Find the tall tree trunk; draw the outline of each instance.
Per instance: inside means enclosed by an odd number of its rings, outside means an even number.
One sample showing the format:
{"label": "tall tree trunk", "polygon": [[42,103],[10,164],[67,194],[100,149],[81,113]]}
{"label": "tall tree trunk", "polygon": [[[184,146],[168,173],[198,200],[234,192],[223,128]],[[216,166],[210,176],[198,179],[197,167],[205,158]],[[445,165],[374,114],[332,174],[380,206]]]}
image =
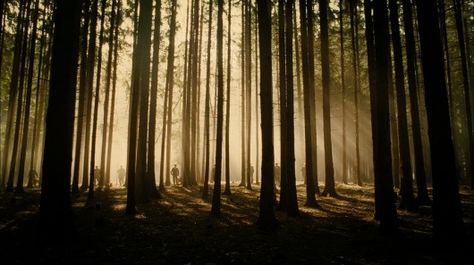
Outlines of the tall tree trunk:
{"label": "tall tree trunk", "polygon": [[28,29],[30,21],[30,17],[31,7],[30,3],[27,3],[26,18],[25,16],[22,41],[21,56],[21,64],[19,74],[18,92],[17,103],[17,111],[15,119],[15,128],[13,142],[13,146],[12,150],[10,167],[6,191],[13,191],[13,188],[16,170],[16,164],[18,160],[18,150],[20,147],[20,138],[21,119],[21,115],[23,111],[23,103],[24,86],[27,66],[26,64],[27,60],[28,34]]}
{"label": "tall tree trunk", "polygon": [[288,161],[287,170],[288,168],[287,177],[287,212],[288,216],[294,217],[298,215],[298,207],[295,172],[295,158],[294,125],[294,102],[293,71],[293,45],[292,41],[293,33],[293,1],[286,0],[285,7],[286,49],[286,82],[287,88],[286,92],[287,104],[287,115],[288,121],[287,125],[288,129],[287,136],[287,157]]}
{"label": "tall tree trunk", "polygon": [[275,230],[278,226],[273,207],[274,203],[274,158],[273,135],[272,89],[272,66],[271,49],[272,45],[271,36],[271,1],[267,0],[257,0],[258,7],[259,37],[260,63],[260,91],[261,113],[262,145],[262,181],[260,195],[260,200],[259,215],[257,225],[260,229],[267,230]]}
{"label": "tall tree trunk", "polygon": [[403,57],[398,11],[398,5],[397,0],[389,0],[390,19],[395,67],[396,96],[397,100],[398,131],[399,147],[400,152],[401,178],[400,194],[401,194],[400,208],[410,210],[415,210],[415,200],[413,192],[412,167],[411,164],[407,116],[407,109],[405,89],[405,79],[403,63]]}
{"label": "tall tree trunk", "polygon": [[[139,43],[136,45],[142,45],[141,55],[139,77],[139,115],[138,138],[137,158],[136,181],[136,197],[138,203],[145,203],[149,201],[150,197],[148,190],[146,178],[146,172],[148,163],[147,158],[148,146],[147,148],[148,118],[149,103],[150,75],[151,35],[152,21],[152,0],[148,0],[141,3],[139,21]],[[140,42],[140,37],[142,38]]]}
{"label": "tall tree trunk", "polygon": [[30,48],[28,62],[29,63],[28,68],[27,84],[24,114],[22,138],[22,146],[20,154],[20,160],[18,177],[17,179],[16,192],[20,193],[24,191],[23,186],[24,184],[26,157],[28,143],[30,116],[30,110],[32,89],[34,73],[35,54],[36,48],[37,28],[39,8],[39,0],[36,0],[33,13],[33,27],[31,33],[30,44]]}
{"label": "tall tree trunk", "polygon": [[380,223],[380,228],[382,232],[392,233],[398,229],[396,208],[393,194],[392,165],[391,153],[386,150],[390,150],[389,111],[388,105],[389,99],[388,95],[389,85],[389,78],[388,74],[389,66],[389,31],[387,9],[387,0],[374,1],[374,25],[375,61],[375,84],[376,86],[374,98],[375,110],[372,114],[375,118],[376,123],[373,126],[373,136],[374,150],[373,154],[374,162],[375,184],[375,201],[376,217]]}
{"label": "tall tree trunk", "polygon": [[344,22],[343,18],[344,14],[343,5],[343,0],[339,0],[339,23],[340,45],[340,57],[341,75],[341,79],[342,115],[342,151],[341,149],[342,155],[342,180],[344,184],[348,184],[347,171],[347,160],[346,143],[347,139],[346,134],[346,122],[345,115],[346,117],[345,95],[346,91],[345,78],[345,60],[344,37]]}
{"label": "tall tree trunk", "polygon": [[246,176],[247,172],[246,167],[246,158],[247,154],[246,147],[246,137],[245,130],[246,122],[245,124],[246,116],[246,110],[245,106],[246,102],[245,91],[245,81],[246,77],[245,73],[246,61],[245,52],[246,46],[245,15],[245,1],[241,1],[241,27],[242,25],[241,34],[242,32],[241,41],[241,181],[239,185],[245,187],[246,185]]}
{"label": "tall tree trunk", "polygon": [[431,153],[433,185],[433,221],[434,235],[437,240],[446,244],[450,244],[456,241],[463,233],[463,226],[462,213],[459,195],[458,178],[457,180],[454,151],[451,127],[449,116],[449,110],[447,94],[441,43],[439,28],[432,25],[438,25],[438,13],[435,1],[424,1],[416,0],[421,48],[421,56],[423,67],[424,80],[425,90],[425,100],[427,108],[428,124],[428,132],[430,143]]}
{"label": "tall tree trunk", "polygon": [[83,0],[83,24],[81,30],[80,56],[80,60],[79,87],[79,96],[78,105],[77,124],[76,133],[75,150],[73,172],[72,193],[79,193],[79,176],[80,172],[81,160],[83,154],[84,136],[84,118],[86,105],[87,87],[87,48],[89,27],[90,11],[90,0]]}
{"label": "tall tree trunk", "polygon": [[173,103],[173,98],[174,76],[174,62],[175,58],[174,55],[175,47],[175,43],[176,27],[172,26],[176,24],[176,19],[177,5],[176,0],[172,0],[171,13],[172,11],[170,22],[170,38],[168,50],[168,60],[166,81],[166,85],[169,95],[169,103],[167,112],[168,116],[167,121],[168,121],[167,130],[167,138],[166,163],[166,178],[165,185],[168,186],[170,185],[170,171],[171,149],[172,125]]}
{"label": "tall tree trunk", "polygon": [[[37,159],[37,155],[39,151],[37,147],[39,140],[40,125],[42,120],[42,113],[40,110],[40,106],[42,107],[42,90],[43,90],[42,81],[43,68],[45,36],[45,28],[43,25],[40,39],[39,60],[37,66],[36,94],[35,97],[35,110],[34,117],[35,117],[33,129],[33,137],[31,150],[30,163],[30,171],[28,175],[28,181],[27,188],[33,188],[34,178],[38,176],[37,164],[36,163]],[[45,20],[45,14],[42,17],[42,23],[44,26]],[[46,8],[45,8],[43,12],[46,12]]]}
{"label": "tall tree trunk", "polygon": [[108,40],[108,54],[106,70],[106,77],[105,96],[104,100],[102,137],[101,156],[101,164],[100,169],[101,175],[101,179],[103,179],[103,184],[105,187],[105,189],[109,189],[109,184],[110,176],[106,175],[107,152],[107,134],[109,123],[108,125],[109,108],[112,72],[113,54],[114,48],[113,50],[114,35],[116,16],[116,0],[112,0],[111,12],[110,19],[110,24]]}
{"label": "tall tree trunk", "polygon": [[[300,16],[301,38],[301,46],[303,73],[304,104],[305,136],[305,158],[306,162],[305,166],[306,174],[306,206],[311,207],[316,207],[317,205],[315,194],[316,193],[314,180],[313,159],[313,151],[316,152],[316,150],[313,150],[312,139],[314,135],[313,132],[312,127],[311,106],[314,101],[311,95],[311,90],[312,82],[311,76],[314,73],[310,71],[309,61],[314,59],[309,56],[308,39],[313,39],[308,37],[308,16],[312,16],[307,13],[307,6],[311,4],[312,0],[300,0]],[[261,48],[261,54],[262,52],[262,46]]]}
{"label": "tall tree trunk", "polygon": [[[106,0],[102,0],[101,5],[100,25],[99,38],[99,44],[97,66],[96,77],[95,94],[93,122],[92,129],[91,150],[89,183],[88,198],[90,200],[94,198],[95,178],[96,166],[95,162],[96,152],[97,132],[98,122],[98,111],[100,94],[100,90],[102,63],[102,47],[104,36],[105,10],[106,4]],[[103,177],[104,176],[100,175],[98,181],[98,187],[100,191],[103,187]]]}
{"label": "tall tree trunk", "polygon": [[470,80],[468,66],[468,60],[471,60],[466,55],[467,48],[465,38],[465,36],[467,40],[470,37],[465,34],[464,27],[464,21],[463,10],[464,0],[453,0],[453,4],[456,26],[461,63],[463,84],[464,92],[464,98],[466,111],[465,113],[467,121],[468,138],[469,148],[469,159],[468,166],[471,177],[474,170],[474,135],[472,113],[472,92],[470,89]]}
{"label": "tall tree trunk", "polygon": [[217,3],[218,10],[217,17],[217,56],[216,54],[217,62],[217,121],[216,150],[215,165],[214,188],[213,192],[211,214],[218,217],[220,214],[221,181],[222,157],[223,119],[224,84],[223,59],[223,12],[224,0],[218,0]]}
{"label": "tall tree trunk", "polygon": [[50,91],[48,107],[46,118],[46,129],[44,159],[42,170],[43,174],[40,207],[40,219],[45,235],[50,236],[64,237],[72,224],[71,204],[69,191],[70,184],[74,120],[74,111],[79,41],[81,0],[73,0],[69,1],[57,1],[54,17],[55,30],[52,57]]}
{"label": "tall tree trunk", "polygon": [[207,51],[206,74],[206,84],[205,101],[205,105],[204,138],[205,138],[204,143],[205,152],[204,179],[203,191],[202,198],[207,201],[208,195],[209,186],[208,188],[209,178],[209,174],[210,152],[210,105],[210,65],[211,55],[210,53],[211,49],[212,27],[212,21],[213,1],[209,1],[209,7],[208,30]]}
{"label": "tall tree trunk", "polygon": [[16,31],[15,35],[13,56],[12,63],[12,69],[10,83],[7,120],[6,123],[6,131],[5,135],[3,157],[3,163],[1,186],[3,188],[7,179],[7,170],[12,167],[8,161],[10,153],[11,143],[11,139],[14,127],[13,124],[13,120],[15,113],[16,105],[15,99],[17,98],[19,90],[18,84],[19,76],[19,72],[21,64],[21,56],[23,40],[24,23],[20,23],[22,22],[25,15],[26,9],[26,0],[21,0],[19,6],[19,10],[17,18]]}
{"label": "tall tree trunk", "polygon": [[287,149],[288,137],[287,132],[288,128],[287,105],[287,100],[286,67],[285,20],[285,0],[279,0],[278,4],[278,74],[279,82],[278,82],[280,113],[280,162],[281,166],[280,181],[280,199],[278,207],[279,210],[287,210],[287,182],[288,164]]}
{"label": "tall tree trunk", "polygon": [[418,97],[416,74],[416,47],[413,28],[413,21],[412,8],[410,0],[402,0],[403,10],[403,16],[406,47],[406,57],[407,71],[410,105],[412,125],[412,130],[414,149],[415,173],[417,189],[417,204],[422,205],[430,203],[427,190],[425,164],[423,154],[422,138],[420,124],[420,116],[419,111],[420,105]]}
{"label": "tall tree trunk", "polygon": [[94,80],[94,73],[96,56],[96,52],[97,32],[96,32],[98,12],[98,0],[93,0],[91,10],[90,34],[89,39],[89,45],[87,55],[87,71],[86,76],[87,80],[87,84],[86,88],[87,92],[86,96],[87,100],[86,104],[86,115],[85,124],[86,122],[85,137],[84,155],[83,166],[84,164],[83,174],[82,189],[88,189],[90,180],[89,178],[90,172],[94,170],[93,168],[89,168],[90,162],[91,131],[92,107],[93,92]]}
{"label": "tall tree trunk", "polygon": [[359,185],[361,185],[360,162],[359,139],[359,102],[358,96],[360,88],[359,85],[359,80],[358,49],[358,23],[357,2],[356,0],[352,0],[349,2],[350,6],[350,15],[351,37],[352,59],[353,77],[354,99],[354,110],[355,144],[355,154],[356,152],[355,164],[354,181]]}
{"label": "tall tree trunk", "polygon": [[252,59],[251,26],[251,21],[252,14],[251,1],[247,0],[246,3],[246,22],[245,29],[246,33],[245,35],[246,43],[245,47],[246,67],[246,79],[245,77],[246,85],[246,146],[247,153],[246,160],[246,188],[252,190],[251,181],[251,145],[252,139],[251,135],[252,115],[252,102],[251,98],[252,90],[251,82],[252,80]]}
{"label": "tall tree trunk", "polygon": [[[155,9],[153,41],[153,58],[151,76],[150,104],[149,119],[148,146],[148,160],[146,176],[147,191],[153,199],[162,197],[156,187],[155,172],[155,147],[156,125],[157,98],[158,94],[158,81],[159,59],[160,44],[161,40],[160,34],[161,20],[161,0],[155,0]],[[163,164],[160,164],[160,188],[164,187],[161,175]],[[163,145],[162,145],[162,156],[164,152]],[[165,131],[163,130],[162,134],[164,136]],[[167,115],[165,111],[163,115]]]}
{"label": "tall tree trunk", "polygon": [[115,25],[114,34],[114,43],[113,47],[114,51],[113,60],[112,88],[111,102],[109,128],[107,150],[107,160],[106,169],[105,173],[108,181],[110,182],[112,150],[113,137],[114,129],[115,103],[116,94],[117,72],[118,56],[119,44],[119,28],[122,22],[122,14],[121,8],[122,4],[121,0],[118,0],[117,7],[117,17]]}
{"label": "tall tree trunk", "polygon": [[322,75],[323,97],[323,111],[324,133],[325,164],[325,188],[322,194],[324,196],[329,195],[334,197],[338,196],[335,189],[334,170],[332,148],[331,126],[330,103],[330,69],[328,25],[328,4],[327,0],[319,0],[321,37],[321,53]]}
{"label": "tall tree trunk", "polygon": [[231,38],[232,34],[231,25],[231,21],[232,1],[228,0],[227,23],[227,68],[227,85],[226,96],[227,100],[226,107],[226,113],[225,136],[225,189],[223,194],[227,195],[231,195],[230,180],[230,106],[231,84]]}

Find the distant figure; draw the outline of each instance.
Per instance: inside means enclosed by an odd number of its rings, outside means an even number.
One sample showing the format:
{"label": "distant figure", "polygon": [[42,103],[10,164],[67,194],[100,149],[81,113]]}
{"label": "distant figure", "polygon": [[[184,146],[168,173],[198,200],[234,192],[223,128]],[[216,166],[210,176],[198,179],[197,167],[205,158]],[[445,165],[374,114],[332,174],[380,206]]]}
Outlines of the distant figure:
{"label": "distant figure", "polygon": [[100,175],[100,170],[98,166],[96,166],[94,170],[94,178],[96,185],[99,183],[99,179],[101,174]]}
{"label": "distant figure", "polygon": [[216,165],[214,165],[211,172],[211,182],[214,182],[215,181],[215,177]]}
{"label": "distant figure", "polygon": [[280,184],[281,176],[281,169],[278,163],[277,162],[274,168],[274,173],[275,181],[278,185]]}
{"label": "distant figure", "polygon": [[32,186],[35,187],[39,186],[39,181],[38,172],[37,174],[36,170],[32,169],[30,172],[30,177],[32,181]]}
{"label": "distant figure", "polygon": [[178,185],[179,183],[179,178],[178,180],[179,174],[179,169],[178,169],[176,164],[175,164],[171,171],[171,174],[173,178],[174,185]]}
{"label": "distant figure", "polygon": [[250,166],[250,183],[253,183],[254,167],[253,166]]}
{"label": "distant figure", "polygon": [[125,175],[125,169],[121,166],[123,165],[121,165],[118,171],[118,175],[119,187],[122,187],[124,185]]}
{"label": "distant figure", "polygon": [[301,169],[301,174],[305,185],[306,183],[306,167],[304,164],[303,167]]}

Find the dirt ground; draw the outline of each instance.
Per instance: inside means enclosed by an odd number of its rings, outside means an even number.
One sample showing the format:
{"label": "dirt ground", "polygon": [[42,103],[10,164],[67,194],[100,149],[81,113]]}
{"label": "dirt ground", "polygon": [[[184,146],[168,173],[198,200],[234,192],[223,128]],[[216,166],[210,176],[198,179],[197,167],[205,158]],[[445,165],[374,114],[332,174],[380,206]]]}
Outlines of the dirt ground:
{"label": "dirt ground", "polygon": [[135,218],[127,217],[124,213],[127,192],[123,189],[114,189],[108,192],[97,192],[95,201],[87,203],[85,194],[72,198],[75,217],[75,236],[70,242],[59,245],[51,245],[42,240],[38,233],[37,214],[39,207],[39,191],[30,191],[22,195],[0,193],[0,258],[1,264],[206,264],[474,264],[473,248],[474,194],[466,188],[461,189],[466,235],[466,240],[453,249],[448,250],[434,245],[431,234],[432,224],[430,207],[422,207],[415,213],[399,210],[400,233],[396,235],[380,235],[373,217],[373,186],[337,185],[340,198],[318,197],[321,209],[304,208],[305,190],[304,185],[298,185],[300,216],[296,218],[287,218],[283,212],[276,212],[281,228],[276,232],[272,233],[257,231],[255,224],[258,214],[259,186],[254,186],[252,192],[242,187],[232,186],[233,195],[222,197],[222,218],[210,218],[210,203],[201,200],[199,188],[169,187],[161,199],[138,207],[139,213]]}

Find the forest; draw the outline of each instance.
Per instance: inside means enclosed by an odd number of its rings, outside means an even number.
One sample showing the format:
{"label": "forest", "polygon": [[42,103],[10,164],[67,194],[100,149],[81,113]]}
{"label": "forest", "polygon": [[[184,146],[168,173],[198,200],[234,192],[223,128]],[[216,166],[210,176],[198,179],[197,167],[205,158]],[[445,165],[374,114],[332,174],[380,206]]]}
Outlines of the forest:
{"label": "forest", "polygon": [[0,249],[2,264],[439,264],[473,264],[474,228],[474,0],[46,0],[0,0]]}

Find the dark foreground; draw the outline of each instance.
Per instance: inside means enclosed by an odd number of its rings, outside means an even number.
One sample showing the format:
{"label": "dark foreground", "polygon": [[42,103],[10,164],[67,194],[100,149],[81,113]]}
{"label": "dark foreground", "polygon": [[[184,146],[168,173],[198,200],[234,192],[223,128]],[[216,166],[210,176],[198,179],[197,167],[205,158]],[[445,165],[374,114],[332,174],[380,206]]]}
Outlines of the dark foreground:
{"label": "dark foreground", "polygon": [[86,195],[73,197],[74,204],[76,235],[70,242],[57,245],[46,243],[37,231],[38,191],[19,195],[0,193],[0,260],[2,264],[213,264],[474,264],[472,249],[474,245],[473,227],[474,221],[474,202],[473,193],[463,188],[462,197],[467,239],[453,250],[441,249],[432,243],[430,207],[422,208],[417,213],[399,212],[401,232],[397,235],[385,236],[379,234],[373,218],[373,189],[369,187],[361,188],[343,185],[338,187],[341,198],[318,198],[321,209],[304,208],[304,186],[298,186],[301,213],[299,218],[286,218],[283,213],[277,213],[281,226],[276,233],[259,232],[254,225],[258,214],[258,186],[252,192],[240,187],[233,187],[233,196],[223,196],[222,217],[218,219],[209,217],[210,204],[201,200],[198,188],[190,190],[180,187],[170,187],[160,200],[139,207],[140,214],[133,218],[124,215],[126,196],[125,190],[113,190],[107,193],[96,193],[96,200],[92,203],[86,203]]}

